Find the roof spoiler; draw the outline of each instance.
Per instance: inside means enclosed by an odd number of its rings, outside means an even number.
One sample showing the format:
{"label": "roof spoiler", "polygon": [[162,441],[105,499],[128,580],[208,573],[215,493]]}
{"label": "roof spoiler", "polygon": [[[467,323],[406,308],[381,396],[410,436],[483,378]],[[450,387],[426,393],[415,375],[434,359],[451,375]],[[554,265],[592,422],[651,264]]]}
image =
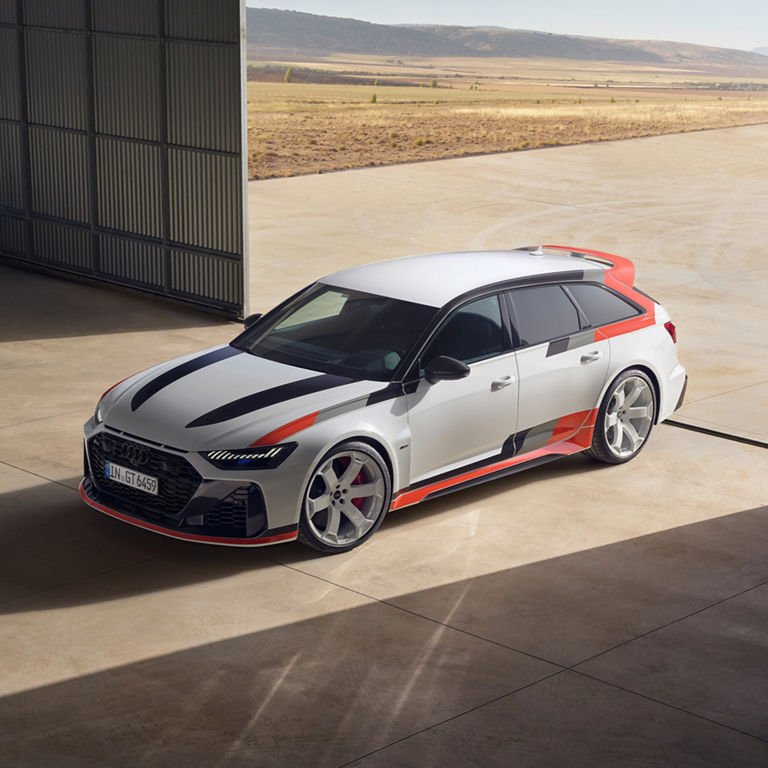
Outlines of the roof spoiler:
{"label": "roof spoiler", "polygon": [[542,255],[546,250],[564,253],[577,258],[582,258],[608,267],[608,272],[613,278],[630,287],[634,286],[635,270],[633,262],[626,258],[616,255],[598,251],[585,249],[579,249],[565,246],[553,245],[541,245],[519,249]]}

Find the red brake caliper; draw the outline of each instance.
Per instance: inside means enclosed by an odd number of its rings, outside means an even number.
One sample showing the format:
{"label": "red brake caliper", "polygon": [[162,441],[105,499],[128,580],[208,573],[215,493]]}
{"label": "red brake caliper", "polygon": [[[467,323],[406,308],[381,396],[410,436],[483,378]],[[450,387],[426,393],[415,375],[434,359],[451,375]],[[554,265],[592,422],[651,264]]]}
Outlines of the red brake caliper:
{"label": "red brake caliper", "polygon": [[[356,477],[352,482],[352,485],[363,484],[365,483],[365,479],[361,470]],[[351,499],[351,503],[359,509],[361,509],[364,501],[364,497],[360,497]]]}
{"label": "red brake caliper", "polygon": [[[365,479],[361,470],[352,482],[352,485],[365,484]],[[338,460],[342,466],[342,470],[346,470],[351,461],[348,457],[340,457]],[[349,501],[360,510],[364,501],[363,497],[349,499],[351,500]]]}

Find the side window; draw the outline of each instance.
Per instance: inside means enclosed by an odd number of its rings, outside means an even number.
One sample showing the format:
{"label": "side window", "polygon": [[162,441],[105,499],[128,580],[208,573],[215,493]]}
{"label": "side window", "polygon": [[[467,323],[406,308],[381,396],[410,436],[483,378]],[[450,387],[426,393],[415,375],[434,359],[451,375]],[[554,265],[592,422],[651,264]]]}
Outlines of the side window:
{"label": "side window", "polygon": [[453,357],[467,364],[503,353],[507,348],[502,321],[498,296],[490,296],[471,302],[452,313],[444,322],[437,332],[422,355],[422,365],[437,356],[442,355]]}
{"label": "side window", "polygon": [[510,292],[514,310],[514,319],[521,346],[529,346],[577,333],[580,329],[579,313],[573,302],[559,285],[547,285],[516,289]]}
{"label": "side window", "polygon": [[567,288],[585,314],[591,326],[596,327],[616,322],[640,314],[636,307],[606,288],[598,285],[582,283],[583,284],[568,284]]}

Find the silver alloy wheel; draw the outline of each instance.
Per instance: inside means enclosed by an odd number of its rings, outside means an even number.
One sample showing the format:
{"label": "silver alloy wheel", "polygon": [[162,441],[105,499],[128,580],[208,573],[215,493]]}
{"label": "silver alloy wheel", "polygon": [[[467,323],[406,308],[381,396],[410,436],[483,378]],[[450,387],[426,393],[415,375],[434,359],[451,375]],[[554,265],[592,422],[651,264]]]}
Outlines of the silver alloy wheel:
{"label": "silver alloy wheel", "polygon": [[312,534],[321,542],[330,547],[347,547],[363,538],[376,523],[382,514],[386,495],[386,484],[382,469],[372,456],[361,451],[343,448],[329,456],[319,465],[310,481],[305,499],[305,517]]}
{"label": "silver alloy wheel", "polygon": [[619,382],[610,399],[603,423],[605,441],[611,451],[616,457],[624,459],[632,456],[640,450],[652,427],[654,415],[654,394],[647,381],[639,376],[630,376]]}

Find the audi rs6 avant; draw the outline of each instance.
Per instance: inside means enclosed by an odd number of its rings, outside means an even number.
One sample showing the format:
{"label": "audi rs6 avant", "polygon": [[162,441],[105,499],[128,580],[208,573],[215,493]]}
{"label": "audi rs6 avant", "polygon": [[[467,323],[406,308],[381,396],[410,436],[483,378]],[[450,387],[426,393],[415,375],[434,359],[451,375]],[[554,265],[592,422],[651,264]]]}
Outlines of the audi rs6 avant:
{"label": "audi rs6 avant", "polygon": [[634,287],[634,264],[611,254],[554,246],[506,251],[422,255],[351,268],[319,280],[266,314],[247,317],[245,330],[231,343],[164,363],[125,379],[106,392],[85,427],[85,474],[79,492],[93,508],[134,525],[183,540],[238,546],[257,546],[296,539],[323,552],[342,552],[363,543],[377,530],[387,512],[582,450],[611,465],[632,460],[647,442],[653,426],[682,404],[687,378],[677,358],[675,327],[663,307]]}

